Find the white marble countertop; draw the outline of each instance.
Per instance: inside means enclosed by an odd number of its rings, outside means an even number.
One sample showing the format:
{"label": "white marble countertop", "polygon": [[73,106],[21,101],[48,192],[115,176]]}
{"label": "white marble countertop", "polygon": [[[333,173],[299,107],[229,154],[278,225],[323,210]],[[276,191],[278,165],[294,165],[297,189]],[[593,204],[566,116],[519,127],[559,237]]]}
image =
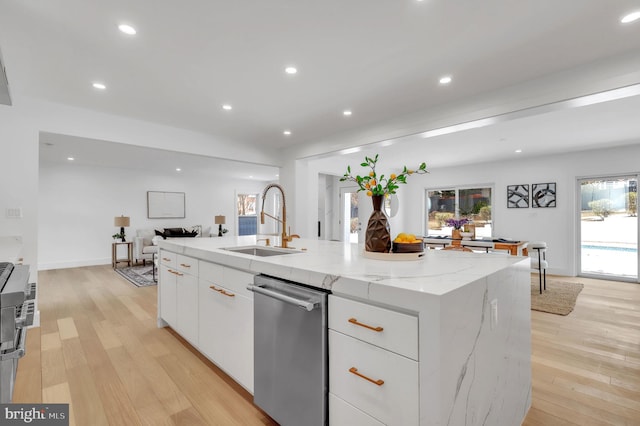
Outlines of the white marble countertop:
{"label": "white marble countertop", "polygon": [[418,260],[400,261],[372,260],[363,256],[363,246],[346,243],[307,239],[294,240],[292,245],[299,249],[307,249],[302,252],[280,256],[260,257],[227,251],[221,248],[252,245],[256,244],[256,236],[249,237],[187,238],[160,241],[160,248],[220,264],[257,273],[261,273],[329,290],[337,294],[345,294],[365,299],[389,300],[399,293],[411,292],[402,297],[404,306],[410,294],[438,296],[448,293],[519,262],[528,270],[529,258],[508,255],[434,250],[426,250],[425,255]]}
{"label": "white marble countertop", "polygon": [[0,236],[0,262],[7,262],[18,263],[20,260],[23,245],[22,242],[22,238],[18,236]]}

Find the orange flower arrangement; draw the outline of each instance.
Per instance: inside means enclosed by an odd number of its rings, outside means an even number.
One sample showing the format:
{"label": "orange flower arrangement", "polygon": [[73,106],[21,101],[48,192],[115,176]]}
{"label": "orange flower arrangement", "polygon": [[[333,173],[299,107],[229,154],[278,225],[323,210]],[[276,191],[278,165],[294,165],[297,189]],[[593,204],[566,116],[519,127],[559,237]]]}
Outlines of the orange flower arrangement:
{"label": "orange flower arrangement", "polygon": [[406,184],[406,177],[413,174],[425,174],[429,172],[426,169],[426,163],[421,163],[415,170],[404,167],[402,172],[397,175],[393,173],[387,178],[383,175],[377,176],[376,167],[379,155],[378,154],[373,158],[365,157],[365,162],[361,163],[361,167],[367,167],[372,168],[368,175],[362,176],[356,175],[355,177],[351,175],[351,169],[349,165],[347,171],[339,181],[354,181],[359,187],[358,192],[365,190],[368,196],[394,194],[399,184]]}

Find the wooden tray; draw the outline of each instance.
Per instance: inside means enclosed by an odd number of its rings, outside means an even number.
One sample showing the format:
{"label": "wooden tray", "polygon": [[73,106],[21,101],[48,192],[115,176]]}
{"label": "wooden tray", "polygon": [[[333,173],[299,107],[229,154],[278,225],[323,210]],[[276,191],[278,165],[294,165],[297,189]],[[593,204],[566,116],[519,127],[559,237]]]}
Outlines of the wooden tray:
{"label": "wooden tray", "polygon": [[420,260],[424,256],[425,252],[403,253],[389,253],[373,252],[363,251],[363,256],[370,259],[390,261],[401,261]]}

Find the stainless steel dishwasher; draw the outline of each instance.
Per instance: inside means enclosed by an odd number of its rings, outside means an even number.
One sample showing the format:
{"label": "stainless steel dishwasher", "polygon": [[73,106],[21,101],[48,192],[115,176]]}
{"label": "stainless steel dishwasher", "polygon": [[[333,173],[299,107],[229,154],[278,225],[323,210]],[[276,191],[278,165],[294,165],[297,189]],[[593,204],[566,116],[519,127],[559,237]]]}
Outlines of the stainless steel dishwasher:
{"label": "stainless steel dishwasher", "polygon": [[327,293],[278,279],[258,274],[248,289],[254,292],[254,403],[267,413],[282,426],[317,425],[328,425],[328,419]]}

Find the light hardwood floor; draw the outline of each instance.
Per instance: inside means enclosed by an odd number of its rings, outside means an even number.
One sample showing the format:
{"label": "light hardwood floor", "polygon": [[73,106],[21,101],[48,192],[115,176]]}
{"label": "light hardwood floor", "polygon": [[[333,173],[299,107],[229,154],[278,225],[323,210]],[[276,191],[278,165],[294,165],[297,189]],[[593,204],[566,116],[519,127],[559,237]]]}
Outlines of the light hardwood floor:
{"label": "light hardwood floor", "polygon": [[[39,277],[39,307],[41,314],[41,327],[29,330],[26,356],[20,362],[13,402],[70,402],[71,425],[274,425],[273,421],[251,403],[251,396],[201,355],[168,329],[156,329],[156,287],[136,288],[114,273],[109,265],[40,272]],[[533,404],[523,425],[640,425],[640,285],[581,278],[565,278],[585,285],[574,311],[566,317],[532,311]]]}

